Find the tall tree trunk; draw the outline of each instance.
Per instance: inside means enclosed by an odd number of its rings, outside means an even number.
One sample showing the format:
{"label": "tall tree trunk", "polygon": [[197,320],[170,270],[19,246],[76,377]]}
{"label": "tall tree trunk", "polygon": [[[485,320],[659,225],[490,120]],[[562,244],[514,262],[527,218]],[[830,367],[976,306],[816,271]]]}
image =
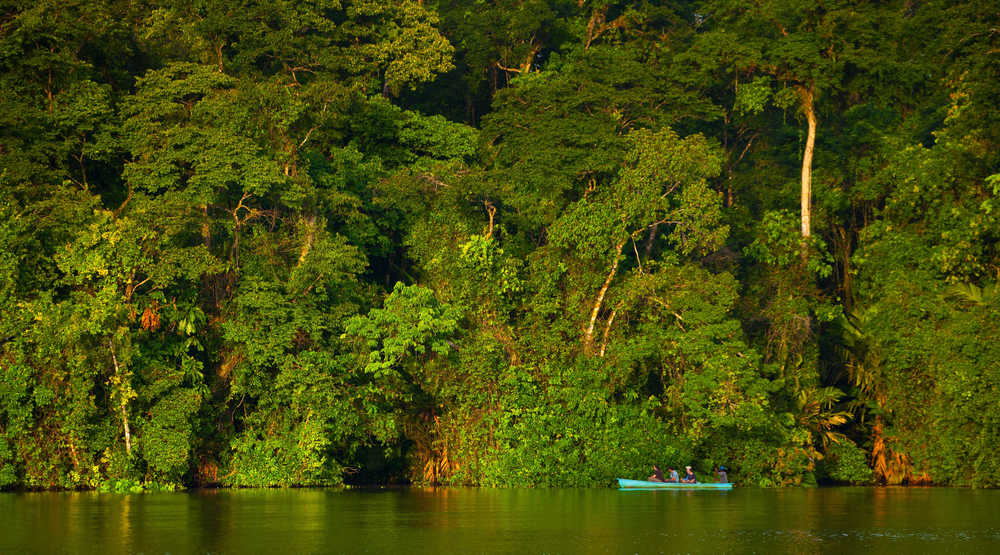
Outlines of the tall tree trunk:
{"label": "tall tree trunk", "polygon": [[593,350],[593,339],[595,324],[604,300],[607,291],[616,274],[622,249],[628,237],[622,239],[619,243],[615,245],[613,263],[608,275],[596,299],[590,316],[589,323],[584,335],[584,353],[591,354]]}
{"label": "tall tree trunk", "polygon": [[[803,239],[811,236],[811,174],[817,124],[814,108],[814,88],[799,87],[799,92],[802,102],[802,109],[807,119],[808,125],[807,139],[803,156],[801,176],[801,232]],[[806,256],[804,250],[802,256]]]}
{"label": "tall tree trunk", "polygon": [[[127,454],[131,455],[131,445],[130,430],[127,415],[127,405],[128,397],[123,394],[122,397],[121,407],[124,429],[124,436]],[[109,341],[109,346],[112,357],[116,375],[123,379],[114,349],[113,342]]]}
{"label": "tall tree trunk", "polygon": [[613,310],[606,324],[602,339],[601,347],[599,353],[599,357],[604,358],[609,339],[610,331],[618,311],[623,305],[623,301],[619,301],[617,305]]}
{"label": "tall tree trunk", "polygon": [[316,215],[311,215],[309,216],[303,216],[300,223],[305,230],[305,235],[303,239],[303,243],[300,249],[300,255],[296,266],[301,266],[304,262],[310,252],[313,245],[316,228]]}

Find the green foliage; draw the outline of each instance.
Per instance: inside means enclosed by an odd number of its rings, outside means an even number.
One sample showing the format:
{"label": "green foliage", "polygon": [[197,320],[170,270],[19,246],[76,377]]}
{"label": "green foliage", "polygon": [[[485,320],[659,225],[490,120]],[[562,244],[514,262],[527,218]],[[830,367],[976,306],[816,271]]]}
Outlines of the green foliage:
{"label": "green foliage", "polygon": [[618,476],[645,476],[654,462],[678,466],[690,458],[690,449],[683,440],[672,435],[668,427],[648,410],[636,404],[618,404],[602,398],[601,389],[571,387],[551,391],[553,398],[543,400],[539,406],[524,407],[503,418],[496,433],[498,448],[496,459],[483,467],[478,482],[490,486],[564,487],[612,484]]}
{"label": "green foliage", "polygon": [[177,484],[153,482],[141,482],[125,479],[108,480],[100,484],[96,489],[102,493],[133,494],[151,492],[168,492],[177,491],[181,489]]}
{"label": "green foliage", "polygon": [[868,464],[865,451],[847,440],[831,446],[825,457],[819,464],[817,473],[820,479],[826,479],[836,483],[840,483],[856,485],[864,485],[872,482],[872,470]]}
{"label": "green foliage", "polygon": [[179,481],[188,468],[188,454],[191,450],[191,430],[189,418],[199,409],[200,397],[195,391],[181,389],[157,402],[151,409],[148,422],[144,424],[140,447],[149,469],[151,475]]}
{"label": "green foliage", "polygon": [[[768,487],[838,483],[929,483],[998,487],[998,280],[1000,276],[1000,138],[997,12],[992,2],[742,2],[719,0],[692,3],[531,1],[119,2],[9,2],[0,34],[0,488],[89,488],[128,493],[208,484],[241,487],[334,485],[353,480],[516,486],[590,486],[648,474],[651,464],[727,465],[739,483]],[[799,115],[816,115],[811,235],[803,240],[796,210],[807,134]]]}
{"label": "green foliage", "polygon": [[770,211],[764,214],[754,241],[745,250],[747,255],[764,264],[779,267],[789,267],[804,259],[806,260],[806,270],[819,278],[830,277],[832,270],[832,260],[822,240],[814,235],[804,241],[797,231],[798,217],[786,210],[780,211]]}
{"label": "green foliage", "polygon": [[447,354],[448,346],[445,338],[457,328],[459,314],[450,305],[438,306],[431,290],[417,286],[407,286],[397,283],[382,309],[373,309],[366,317],[356,317],[349,321],[346,328],[347,332],[364,340],[369,350],[363,370],[377,378],[383,376],[409,356],[424,355],[429,350],[439,354]]}
{"label": "green foliage", "polygon": [[750,83],[746,83],[740,86],[737,90],[734,104],[734,108],[736,112],[742,115],[747,114],[758,114],[763,111],[772,95],[771,84],[771,79],[766,76],[760,76],[753,79]]}

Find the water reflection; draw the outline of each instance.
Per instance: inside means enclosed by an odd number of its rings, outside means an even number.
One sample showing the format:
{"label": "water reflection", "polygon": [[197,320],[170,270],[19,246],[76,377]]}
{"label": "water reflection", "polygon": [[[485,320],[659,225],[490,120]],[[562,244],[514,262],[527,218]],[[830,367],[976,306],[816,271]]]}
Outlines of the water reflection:
{"label": "water reflection", "polygon": [[99,552],[103,553],[386,552],[428,553],[447,552],[859,552],[1000,552],[1000,492],[946,489],[860,488],[770,490],[621,492],[617,490],[504,490],[449,488],[369,490],[209,490],[186,493],[129,495],[86,493],[0,494],[0,552]]}

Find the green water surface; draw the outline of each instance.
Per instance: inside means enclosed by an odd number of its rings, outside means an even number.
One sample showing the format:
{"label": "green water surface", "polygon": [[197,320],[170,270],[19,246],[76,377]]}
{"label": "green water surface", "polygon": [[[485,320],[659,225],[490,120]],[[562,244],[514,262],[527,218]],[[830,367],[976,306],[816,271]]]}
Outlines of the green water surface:
{"label": "green water surface", "polygon": [[500,490],[456,488],[373,490],[205,490],[182,493],[135,494],[65,493],[0,493],[0,552],[79,553],[499,553],[790,553],[1000,553],[1000,491],[929,488],[843,488],[766,490],[738,488],[730,492],[694,491],[546,490]]}

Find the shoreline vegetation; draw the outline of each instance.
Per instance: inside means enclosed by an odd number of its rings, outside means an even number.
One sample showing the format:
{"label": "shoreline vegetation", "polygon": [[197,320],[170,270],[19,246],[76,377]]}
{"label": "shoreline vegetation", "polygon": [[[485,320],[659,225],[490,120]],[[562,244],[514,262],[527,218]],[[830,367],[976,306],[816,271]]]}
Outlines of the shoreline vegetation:
{"label": "shoreline vegetation", "polygon": [[307,3],[80,0],[15,0],[0,13],[0,357],[0,490],[335,486],[351,483],[471,485],[489,487],[595,487],[621,476],[646,477],[653,463],[706,470],[725,465],[738,488],[850,484],[1000,486],[1000,172],[1000,15],[993,1],[762,1],[750,9],[736,1],[501,0],[323,0]]}
{"label": "shoreline vegetation", "polygon": [[[17,487],[4,489],[0,493],[92,493],[125,494],[154,493],[186,493],[202,491],[292,490],[301,489],[315,489],[339,491],[349,491],[423,489],[453,488],[494,489],[567,489],[560,486],[492,486],[457,484],[401,483],[383,483],[320,485],[226,486],[217,484],[188,486],[181,484],[155,483],[145,483],[124,479],[104,482],[96,487],[74,488],[51,487],[47,488],[29,488]],[[797,487],[830,488],[858,488],[955,489],[978,489],[973,486],[939,485],[934,484],[894,485],[869,483],[864,484],[827,483]],[[667,488],[621,488],[615,485],[594,484],[585,486],[578,486],[570,489],[622,489],[626,491],[691,491],[682,487],[675,490]],[[765,486],[744,485],[733,482],[733,489],[773,489]],[[703,491],[715,491],[710,488]]]}

